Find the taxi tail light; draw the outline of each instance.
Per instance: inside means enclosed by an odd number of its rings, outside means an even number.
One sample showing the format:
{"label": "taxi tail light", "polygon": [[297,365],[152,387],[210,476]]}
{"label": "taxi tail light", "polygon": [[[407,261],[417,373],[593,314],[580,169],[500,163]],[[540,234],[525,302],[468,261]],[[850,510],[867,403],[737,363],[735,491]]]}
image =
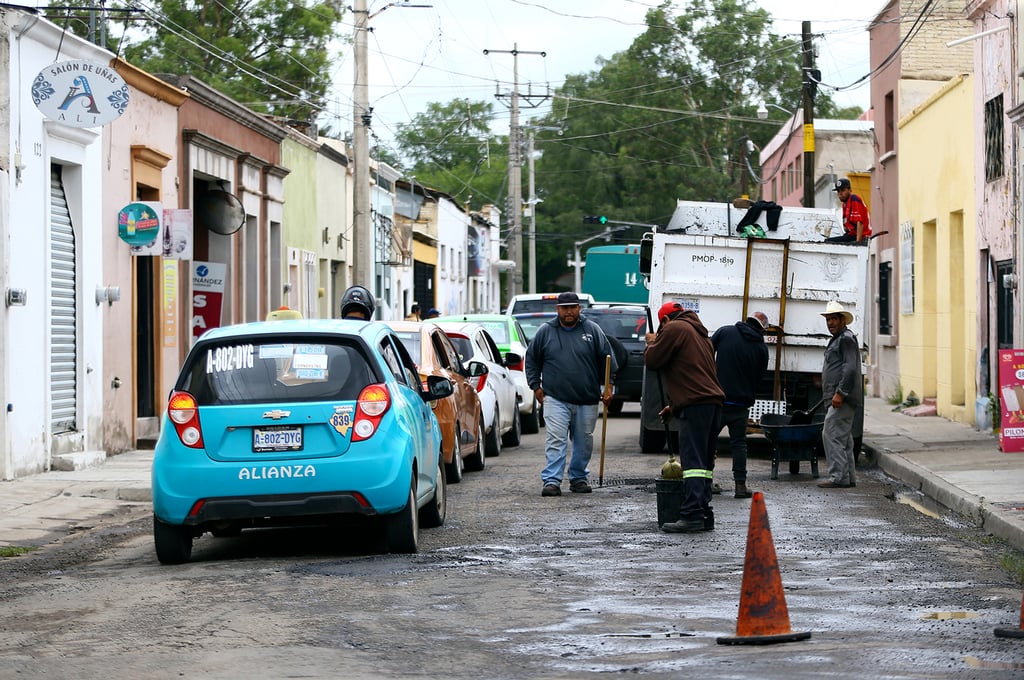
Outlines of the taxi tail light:
{"label": "taxi tail light", "polygon": [[525,372],[525,359],[521,359],[518,363],[513,364],[509,364],[507,367],[511,370],[521,371]]}
{"label": "taxi tail light", "polygon": [[174,426],[177,435],[182,444],[190,448],[200,449],[204,447],[197,403],[194,397],[189,392],[176,391],[171,396],[168,402],[168,415]]}
{"label": "taxi tail light", "polygon": [[369,439],[376,432],[382,418],[389,408],[391,403],[390,393],[384,384],[373,384],[366,387],[360,392],[357,401],[356,417],[353,424],[353,442]]}
{"label": "taxi tail light", "polygon": [[477,378],[476,390],[478,393],[482,392],[485,386],[487,379],[487,374],[483,374]]}

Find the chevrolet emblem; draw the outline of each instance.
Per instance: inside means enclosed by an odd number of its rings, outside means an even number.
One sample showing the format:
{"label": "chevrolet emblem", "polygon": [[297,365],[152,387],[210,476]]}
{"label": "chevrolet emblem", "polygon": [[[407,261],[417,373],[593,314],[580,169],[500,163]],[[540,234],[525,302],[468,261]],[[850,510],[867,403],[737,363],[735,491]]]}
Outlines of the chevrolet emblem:
{"label": "chevrolet emblem", "polygon": [[291,416],[291,411],[276,409],[275,410],[264,412],[262,417],[265,419],[279,420],[283,418]]}

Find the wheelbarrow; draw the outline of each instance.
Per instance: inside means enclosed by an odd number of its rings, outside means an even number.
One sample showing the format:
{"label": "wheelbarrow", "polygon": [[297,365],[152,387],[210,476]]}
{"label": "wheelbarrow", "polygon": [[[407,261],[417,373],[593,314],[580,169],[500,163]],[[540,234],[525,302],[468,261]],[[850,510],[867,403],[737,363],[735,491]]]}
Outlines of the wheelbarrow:
{"label": "wheelbarrow", "polygon": [[771,479],[777,479],[780,462],[788,462],[790,474],[799,474],[801,461],[809,461],[812,477],[819,478],[818,461],[824,454],[821,436],[825,416],[816,416],[810,424],[791,425],[792,416],[767,413],[761,416],[760,425],[763,433],[772,446],[771,467]]}

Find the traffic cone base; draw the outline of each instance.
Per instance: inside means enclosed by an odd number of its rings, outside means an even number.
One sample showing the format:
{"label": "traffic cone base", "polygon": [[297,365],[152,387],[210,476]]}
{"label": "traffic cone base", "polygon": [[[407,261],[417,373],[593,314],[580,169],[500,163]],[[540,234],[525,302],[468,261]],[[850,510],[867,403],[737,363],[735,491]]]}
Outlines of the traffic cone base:
{"label": "traffic cone base", "polygon": [[792,632],[775,551],[762,492],[754,492],[752,500],[736,635],[716,639],[719,644],[737,645],[741,644],[762,645],[803,640],[811,638],[811,632]]}
{"label": "traffic cone base", "polygon": [[1024,596],[1022,600],[1020,616],[1020,624],[1018,628],[996,628],[993,632],[996,637],[1020,639],[1024,639]]}

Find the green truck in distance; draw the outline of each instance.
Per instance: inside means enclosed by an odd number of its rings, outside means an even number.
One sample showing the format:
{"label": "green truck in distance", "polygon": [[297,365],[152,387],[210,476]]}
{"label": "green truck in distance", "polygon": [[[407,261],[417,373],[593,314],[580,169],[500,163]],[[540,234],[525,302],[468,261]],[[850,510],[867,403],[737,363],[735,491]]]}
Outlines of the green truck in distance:
{"label": "green truck in distance", "polygon": [[640,247],[637,243],[627,245],[615,245],[597,246],[587,249],[582,281],[582,292],[590,294],[596,303],[613,303],[648,304],[649,292],[644,279],[639,270],[639,257]]}

